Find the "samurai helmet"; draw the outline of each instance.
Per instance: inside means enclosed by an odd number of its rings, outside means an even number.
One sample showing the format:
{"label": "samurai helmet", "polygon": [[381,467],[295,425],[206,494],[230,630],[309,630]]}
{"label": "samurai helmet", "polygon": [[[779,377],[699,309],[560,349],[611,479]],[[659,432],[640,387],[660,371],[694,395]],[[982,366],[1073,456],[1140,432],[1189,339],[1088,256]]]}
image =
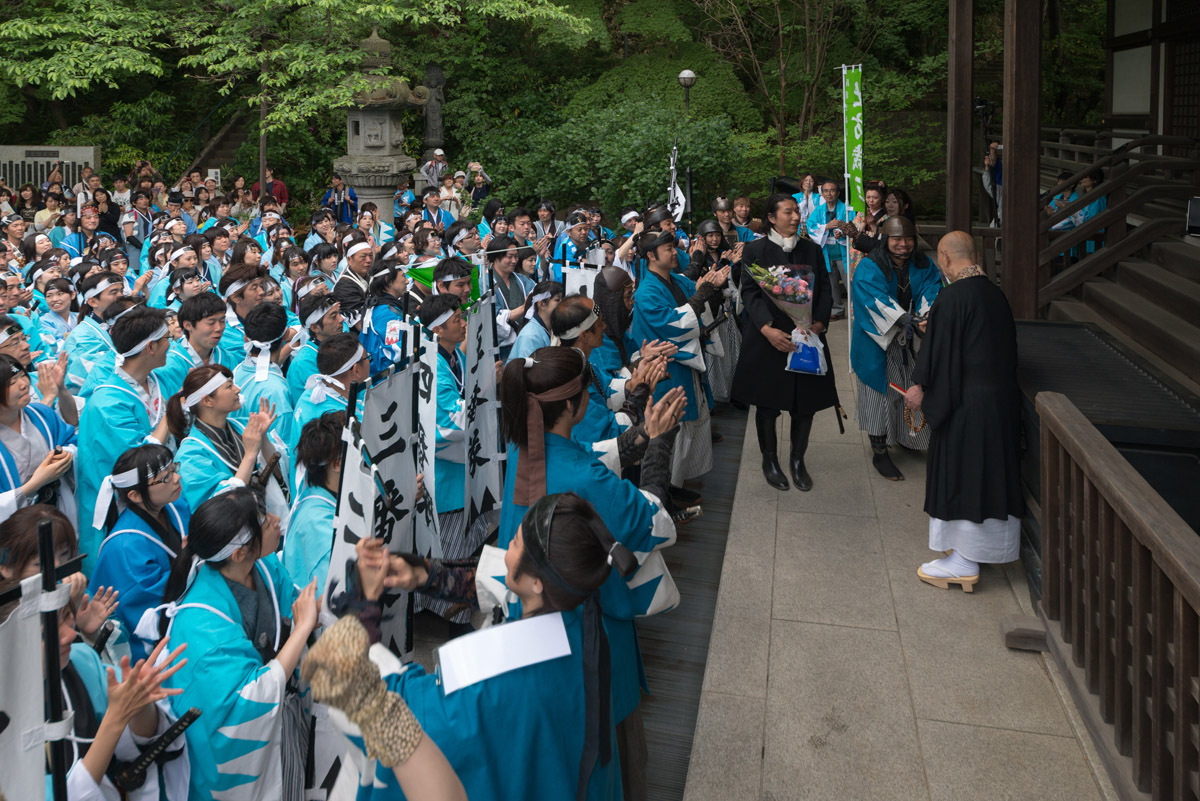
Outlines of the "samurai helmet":
{"label": "samurai helmet", "polygon": [[916,237],[916,230],[913,222],[906,217],[902,216],[889,217],[881,226],[879,230],[882,236],[886,238],[899,237]]}
{"label": "samurai helmet", "polygon": [[728,198],[722,197],[718,197],[713,200],[712,207],[713,212],[728,210],[733,211],[733,203]]}
{"label": "samurai helmet", "polygon": [[700,238],[710,233],[723,233],[720,226],[716,220],[708,219],[700,223],[697,229],[697,234]]}

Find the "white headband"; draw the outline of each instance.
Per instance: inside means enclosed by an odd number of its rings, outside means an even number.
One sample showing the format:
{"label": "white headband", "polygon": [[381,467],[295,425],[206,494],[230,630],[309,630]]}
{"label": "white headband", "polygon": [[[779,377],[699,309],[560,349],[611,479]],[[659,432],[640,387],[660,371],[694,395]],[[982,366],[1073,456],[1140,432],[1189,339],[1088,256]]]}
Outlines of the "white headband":
{"label": "white headband", "polygon": [[[0,332],[0,344],[2,344],[8,340],[12,336],[6,333],[7,329],[4,330],[6,331]],[[19,323],[14,322],[13,324],[19,328]],[[19,331],[19,333],[23,333],[23,331]]]}
{"label": "white headband", "polygon": [[[132,488],[137,486],[139,479],[138,470],[134,468],[126,471],[105,476],[98,490],[93,518],[93,527],[97,529],[103,529],[111,505],[116,497],[114,489]],[[169,460],[164,464],[154,467],[148,471],[147,478],[169,468],[171,464]],[[118,508],[124,507],[118,500]]]}
{"label": "white headband", "polygon": [[313,326],[319,324],[323,317],[331,311],[336,301],[327,305],[323,305],[312,312],[304,322],[304,330],[306,331]]}
{"label": "white headband", "polygon": [[114,364],[118,367],[122,366],[126,359],[135,355],[143,351],[149,344],[162,338],[169,335],[169,331],[168,326],[164,323],[151,335],[136,345],[132,349],[117,354]]}
{"label": "white headband", "polygon": [[620,222],[622,225],[626,225],[632,220],[638,219],[639,214],[635,211],[628,212],[620,218]]}
{"label": "white headband", "polygon": [[248,544],[252,538],[252,532],[248,526],[243,526],[231,540],[219,551],[211,557],[203,558],[203,561],[213,563],[223,561],[231,557],[235,550]]}
{"label": "white headband", "polygon": [[580,335],[588,330],[594,325],[598,318],[597,312],[594,305],[588,316],[578,325],[571,328],[559,335],[559,340],[572,340],[577,339]]}
{"label": "white headband", "polygon": [[173,263],[186,252],[190,252],[195,253],[196,251],[191,246],[183,246],[173,251],[167,261],[167,266]]}
{"label": "white headband", "polygon": [[529,299],[529,305],[525,314],[526,319],[532,319],[536,309],[536,305],[541,302],[552,297],[551,292],[547,291],[535,295]]}
{"label": "white headband", "polygon": [[344,236],[341,243],[344,246],[348,244],[354,238],[355,234],[352,232]]}
{"label": "white headband", "polygon": [[360,242],[349,249],[344,257],[348,259],[364,249],[370,249],[370,244],[366,242]]}
{"label": "white headband", "polygon": [[181,406],[184,412],[190,413],[192,408],[201,402],[202,399],[210,395],[230,380],[227,376],[222,373],[218,372],[207,381],[201,388],[190,394],[181,402]]}
{"label": "white headband", "polygon": [[283,338],[289,330],[285,327],[279,335],[269,341],[247,340],[246,345],[246,351],[248,355],[252,349],[259,352],[253,357],[255,363],[255,373],[254,378],[255,382],[263,382],[268,378],[271,359],[271,349],[273,344]]}
{"label": "white headband", "polygon": [[470,235],[475,230],[470,227],[465,227],[454,237],[451,243],[452,247],[457,245],[462,240]]}
{"label": "white headband", "polygon": [[109,287],[123,285],[123,282],[109,278],[105,278],[96,286],[84,294],[84,299],[85,303],[91,299],[95,298]]}
{"label": "white headband", "polygon": [[448,310],[436,318],[430,323],[429,328],[431,330],[437,327],[445,324],[448,320],[452,318],[456,310]]}
{"label": "white headband", "polygon": [[319,280],[315,280],[309,282],[299,289],[297,298],[302,299],[316,289],[320,285],[324,285],[328,289],[328,283],[323,277]]}
{"label": "white headband", "polygon": [[232,283],[225,292],[223,297],[228,302],[233,295],[245,288],[256,278],[249,280],[239,280]]}

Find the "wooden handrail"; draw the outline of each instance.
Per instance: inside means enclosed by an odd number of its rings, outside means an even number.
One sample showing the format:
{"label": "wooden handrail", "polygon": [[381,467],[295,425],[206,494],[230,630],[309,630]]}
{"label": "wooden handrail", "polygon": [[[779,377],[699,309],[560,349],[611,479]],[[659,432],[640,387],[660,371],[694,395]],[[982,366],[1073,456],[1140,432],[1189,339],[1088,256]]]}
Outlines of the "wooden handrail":
{"label": "wooden handrail", "polygon": [[1099,249],[1072,265],[1049,281],[1038,293],[1038,307],[1044,307],[1112,267],[1160,238],[1183,233],[1185,226],[1182,220],[1172,218],[1151,220],[1139,226],[1117,243]]}
{"label": "wooden handrail", "polygon": [[[1043,233],[1050,231],[1052,227],[1094,202],[1099,195],[1107,196],[1127,186],[1146,173],[1159,168],[1158,160],[1150,162],[1140,162],[1121,172],[1110,180],[1103,182],[1092,192],[1085,193],[1056,211],[1041,222],[1040,229]],[[1188,161],[1185,169],[1200,169],[1200,161]],[[1166,187],[1187,185],[1159,181],[1148,186],[1160,185]]]}
{"label": "wooden handrail", "polygon": [[[1076,185],[1078,181],[1094,169],[1110,166],[1116,161],[1128,161],[1132,151],[1143,147],[1165,145],[1185,145],[1200,146],[1200,140],[1188,137],[1153,135],[1139,138],[1126,143],[1115,149],[1109,154],[1090,164],[1084,166],[1069,178],[1061,182],[1043,194],[1042,199],[1043,204],[1067,188]],[[1152,155],[1157,156],[1157,154],[1136,154],[1140,155]]]}
{"label": "wooden handrail", "polygon": [[1149,484],[1066,396],[1059,393],[1043,392],[1036,397],[1036,406],[1043,430],[1051,433],[1140,542],[1147,547],[1175,586],[1193,607],[1200,608],[1200,537]]}
{"label": "wooden handrail", "polygon": [[1200,538],[1064,395],[1042,392],[1035,398],[1041,431],[1041,535],[1043,578],[1040,610],[1046,621],[1047,643],[1120,798],[1189,801],[1197,797],[1200,756],[1200,614]]}
{"label": "wooden handrail", "polygon": [[1102,212],[1086,221],[1083,225],[1070,229],[1039,253],[1039,263],[1045,264],[1070,249],[1096,237],[1100,232],[1109,227],[1124,222],[1129,214],[1137,211],[1149,203],[1169,197],[1188,197],[1191,193],[1190,187],[1183,185],[1169,185],[1156,184],[1141,187],[1117,204],[1109,206]]}

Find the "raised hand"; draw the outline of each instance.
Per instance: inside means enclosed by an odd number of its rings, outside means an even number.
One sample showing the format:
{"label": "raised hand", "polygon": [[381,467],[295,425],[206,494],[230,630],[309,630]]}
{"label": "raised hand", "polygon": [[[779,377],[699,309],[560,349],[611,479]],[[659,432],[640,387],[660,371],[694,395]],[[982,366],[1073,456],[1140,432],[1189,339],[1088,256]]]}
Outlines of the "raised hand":
{"label": "raised hand", "polygon": [[318,605],[316,598],[316,579],[312,580],[300,593],[292,605],[293,633],[301,632],[306,636],[312,632],[317,623]]}
{"label": "raised hand", "polygon": [[378,600],[382,593],[389,570],[388,553],[385,548],[382,539],[364,539],[358,541],[355,546],[357,560],[356,565],[363,596],[366,600],[373,601]]}
{"label": "raised hand", "polygon": [[117,681],[114,668],[107,667],[108,704],[105,716],[113,715],[126,725],[148,705],[170,696],[182,694],[182,688],[168,688],[161,686],[187,663],[186,659],[176,661],[187,645],[183,644],[162,658],[162,653],[168,641],[165,637],[156,646],[148,657],[131,667],[129,657],[125,656],[121,661],[122,681]]}
{"label": "raised hand", "polygon": [[111,587],[99,587],[98,591],[94,597],[84,594],[76,615],[76,621],[77,627],[81,633],[89,637],[96,632],[119,606],[117,598],[120,592]]}
{"label": "raised hand", "polygon": [[425,584],[428,579],[428,573],[426,569],[412,566],[409,562],[399,555],[388,555],[388,572],[385,581],[385,586],[390,589],[401,589],[410,592]]}
{"label": "raised hand", "polygon": [[645,419],[643,427],[647,436],[652,439],[660,436],[671,430],[678,422],[681,417],[686,406],[686,396],[682,387],[674,387],[658,400],[649,399],[645,411]]}

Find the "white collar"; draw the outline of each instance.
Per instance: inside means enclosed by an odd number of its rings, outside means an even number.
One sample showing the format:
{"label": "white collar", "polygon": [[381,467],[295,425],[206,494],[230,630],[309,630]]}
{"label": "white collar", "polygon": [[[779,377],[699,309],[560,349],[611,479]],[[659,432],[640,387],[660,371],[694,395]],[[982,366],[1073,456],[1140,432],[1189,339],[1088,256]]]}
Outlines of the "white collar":
{"label": "white collar", "polygon": [[790,237],[784,237],[777,232],[773,227],[768,231],[768,239],[780,247],[785,253],[789,253],[797,246],[799,239],[798,235],[794,235]]}

